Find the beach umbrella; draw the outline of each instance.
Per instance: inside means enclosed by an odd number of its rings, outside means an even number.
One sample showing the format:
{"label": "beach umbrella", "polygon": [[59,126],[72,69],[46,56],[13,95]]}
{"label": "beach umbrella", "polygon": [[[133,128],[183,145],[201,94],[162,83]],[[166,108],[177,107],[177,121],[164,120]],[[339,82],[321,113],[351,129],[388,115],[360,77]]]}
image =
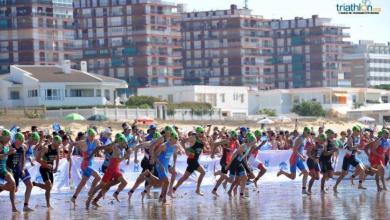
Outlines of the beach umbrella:
{"label": "beach umbrella", "polygon": [[275,122],[270,119],[266,118],[265,118],[260,120],[256,123],[261,124],[272,124]]}
{"label": "beach umbrella", "polygon": [[106,121],[109,119],[105,116],[100,114],[96,114],[91,116],[86,120],[93,121]]}
{"label": "beach umbrella", "polygon": [[79,121],[84,120],[86,119],[81,115],[76,113],[72,113],[67,115],[64,117],[64,120],[69,121],[76,121],[81,120]]}
{"label": "beach umbrella", "polygon": [[360,118],[359,117],[358,121],[364,123],[370,123],[375,122],[375,119],[370,117],[365,116]]}
{"label": "beach umbrella", "polygon": [[279,116],[277,120],[282,123],[291,123],[292,121],[292,119],[286,116]]}

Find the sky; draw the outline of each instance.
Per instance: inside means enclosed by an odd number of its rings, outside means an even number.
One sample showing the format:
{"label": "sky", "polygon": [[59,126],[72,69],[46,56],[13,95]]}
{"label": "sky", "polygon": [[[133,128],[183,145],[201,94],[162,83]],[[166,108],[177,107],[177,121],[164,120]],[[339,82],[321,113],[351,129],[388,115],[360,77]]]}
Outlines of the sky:
{"label": "sky", "polygon": [[[363,0],[266,0],[248,0],[248,5],[254,15],[261,15],[268,19],[280,19],[281,17],[286,20],[296,17],[301,17],[308,18],[312,15],[316,14],[322,17],[332,18],[332,23],[338,24],[350,27],[351,29],[347,30],[351,35],[350,41],[357,42],[360,40],[374,40],[375,42],[382,43],[390,42],[390,0],[371,0],[372,7],[380,7],[382,11],[379,15],[341,15],[337,13],[336,6],[338,4],[350,4],[354,3],[359,4]],[[209,10],[226,9],[230,8],[230,4],[236,4],[241,9],[244,5],[244,0],[170,0],[171,2],[182,3],[186,5],[187,11],[196,11]]]}

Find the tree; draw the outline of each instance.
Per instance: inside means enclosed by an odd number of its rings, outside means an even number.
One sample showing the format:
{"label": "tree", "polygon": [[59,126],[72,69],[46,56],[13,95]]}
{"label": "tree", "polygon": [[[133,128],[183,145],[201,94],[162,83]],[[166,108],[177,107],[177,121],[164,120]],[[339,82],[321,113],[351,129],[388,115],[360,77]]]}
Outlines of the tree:
{"label": "tree", "polygon": [[324,116],[326,115],[326,111],[324,110],[319,102],[311,101],[303,101],[302,103],[294,105],[291,111],[301,116]]}
{"label": "tree", "polygon": [[276,116],[276,111],[273,109],[262,109],[258,111],[258,114],[266,115],[271,117]]}
{"label": "tree", "polygon": [[378,85],[374,86],[374,88],[379,89],[390,90],[390,84],[381,84],[383,85]]}
{"label": "tree", "polygon": [[130,107],[135,107],[133,108],[139,107],[144,108],[149,107],[147,108],[152,108],[154,104],[154,102],[158,102],[162,101],[158,98],[147,96],[131,96],[126,103],[127,106]]}

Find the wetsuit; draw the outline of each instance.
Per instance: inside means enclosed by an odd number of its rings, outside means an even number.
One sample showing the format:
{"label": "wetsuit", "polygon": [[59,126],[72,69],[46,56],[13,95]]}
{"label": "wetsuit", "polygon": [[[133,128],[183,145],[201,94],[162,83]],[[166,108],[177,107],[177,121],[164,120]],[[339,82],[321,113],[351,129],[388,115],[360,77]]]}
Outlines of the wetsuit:
{"label": "wetsuit", "polygon": [[[334,170],[332,164],[332,154],[330,155],[324,155],[325,152],[323,151],[320,156],[319,161],[320,163],[321,173],[326,173]],[[327,151],[333,151],[336,147],[333,141],[328,139],[327,144]]]}
{"label": "wetsuit", "polygon": [[[344,157],[342,166],[342,170],[344,171],[348,171],[351,164],[354,168],[355,167],[361,163],[359,159],[357,157],[356,159],[356,154],[357,150],[353,150],[351,149],[352,147],[348,145],[346,146],[347,152]],[[360,138],[358,137],[352,136],[352,143],[354,147],[359,145],[360,143]]]}
{"label": "wetsuit", "polygon": [[195,144],[191,147],[188,150],[187,166],[186,171],[190,173],[192,173],[200,167],[199,160],[200,154],[201,154],[204,147],[204,145],[200,140],[196,140]]}
{"label": "wetsuit", "polygon": [[111,157],[107,168],[102,180],[105,183],[109,183],[110,181],[114,181],[119,179],[119,178],[123,176],[123,175],[120,170],[120,164],[122,160],[123,159],[120,159],[124,157],[124,153],[122,149],[121,150],[117,144],[116,143],[114,147],[115,147],[119,148],[120,152],[120,158],[115,158]]}
{"label": "wetsuit", "polygon": [[[310,152],[310,156],[307,160],[307,165],[310,172],[319,172],[320,170],[319,163],[317,162],[321,155],[324,150],[324,149],[323,145],[319,144],[319,142],[316,142],[316,147],[311,148]],[[315,159],[311,159],[314,157]],[[318,160],[315,160],[316,158]]]}
{"label": "wetsuit", "polygon": [[95,170],[93,168],[93,163],[94,155],[91,155],[95,149],[97,145],[97,144],[96,140],[90,142],[87,140],[86,139],[87,150],[82,152],[81,151],[83,159],[81,164],[81,168],[83,176],[85,176],[89,178]]}
{"label": "wetsuit", "polygon": [[[110,160],[112,156],[112,153],[111,152],[107,152],[104,154],[105,158],[102,165],[101,169],[104,174],[108,166]],[[104,138],[101,138],[100,140],[104,146],[105,146],[109,145],[112,141],[110,139],[106,138],[102,137]]]}
{"label": "wetsuit", "polygon": [[[298,169],[302,171],[306,170],[305,166],[302,160],[298,155],[299,154],[292,153],[289,160],[290,164],[290,173],[296,173],[296,169],[298,166]],[[303,154],[304,149],[306,145],[306,140],[304,136],[303,135],[299,137],[297,137],[301,139],[301,143],[298,150],[298,153]]]}
{"label": "wetsuit", "polygon": [[[46,153],[44,154],[42,158],[46,163],[47,165],[51,165],[53,166],[55,160],[58,154],[58,150],[52,148],[52,145],[48,145],[48,149]],[[43,181],[45,182],[49,180],[50,180],[52,184],[54,181],[53,173],[53,169],[49,169],[47,166],[43,165],[40,166],[39,171],[41,175]]]}
{"label": "wetsuit", "polygon": [[[6,176],[8,172],[7,167],[7,160],[8,156],[6,157],[2,157],[4,158],[0,159],[0,177],[1,179],[5,179]],[[1,147],[3,148],[1,152],[0,153],[1,154],[7,154],[9,152],[9,148],[10,147],[6,146]]]}
{"label": "wetsuit", "polygon": [[232,177],[239,176],[237,177],[245,176],[246,174],[246,170],[244,166],[244,159],[248,154],[250,152],[250,148],[248,147],[247,147],[242,154],[237,155],[232,161],[230,166],[229,169],[230,177]]}
{"label": "wetsuit", "polygon": [[231,140],[228,146],[225,146],[229,148],[223,148],[223,153],[220,162],[221,168],[221,172],[225,174],[229,173],[228,172],[226,169],[227,164],[231,161],[231,158],[234,151],[237,147],[237,141],[235,140]]}
{"label": "wetsuit", "polygon": [[23,146],[20,146],[17,150],[14,143],[12,146],[15,150],[15,153],[11,155],[8,156],[7,165],[10,170],[12,170],[13,175],[16,185],[17,188],[19,184],[19,180],[20,178],[23,182],[28,180],[32,178],[31,177],[27,169],[24,169],[24,175],[22,175],[23,167],[21,167],[21,159],[25,154],[25,150]]}
{"label": "wetsuit", "polygon": [[390,147],[390,141],[387,139],[382,138],[381,137],[379,146],[375,149],[377,154],[382,155],[380,156],[376,155],[372,153],[370,155],[370,162],[372,166],[382,165],[385,166],[386,164],[385,160],[385,156],[387,153]]}
{"label": "wetsuit", "polygon": [[158,175],[158,177],[160,180],[168,178],[168,174],[169,164],[171,158],[176,150],[176,144],[172,145],[168,142],[167,141],[165,145],[166,147],[165,151],[161,152],[158,157],[159,163],[156,164],[156,168]]}

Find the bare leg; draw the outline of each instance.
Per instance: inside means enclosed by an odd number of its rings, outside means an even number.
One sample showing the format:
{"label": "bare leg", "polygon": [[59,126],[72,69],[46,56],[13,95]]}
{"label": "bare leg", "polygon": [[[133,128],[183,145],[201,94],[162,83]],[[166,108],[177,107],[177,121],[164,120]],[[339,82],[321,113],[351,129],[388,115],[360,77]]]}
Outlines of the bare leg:
{"label": "bare leg", "polygon": [[187,170],[182,177],[181,177],[173,188],[173,193],[175,193],[175,192],[178,188],[179,187],[184,183],[184,181],[188,179],[191,174],[191,172],[190,174]]}
{"label": "bare leg", "polygon": [[29,179],[24,182],[24,183],[26,187],[25,195],[24,206],[23,210],[24,212],[33,211],[33,209],[29,208],[29,206],[28,205],[31,194],[32,188],[33,187],[32,183]]}
{"label": "bare leg", "polygon": [[77,187],[75,192],[71,199],[71,203],[72,202],[75,207],[76,205],[76,201],[77,197],[81,191],[83,189],[89,178],[90,177],[83,176],[80,182]]}
{"label": "bare leg", "polygon": [[123,176],[119,178],[120,183],[116,191],[113,195],[115,199],[119,202],[119,198],[118,197],[119,193],[126,187],[127,183],[127,182],[124,178]]}
{"label": "bare leg", "polygon": [[258,187],[257,184],[258,180],[268,171],[264,168],[263,167],[259,167],[260,171],[257,176],[254,180],[255,187],[257,188]]}
{"label": "bare leg", "polygon": [[338,178],[333,188],[334,192],[337,193],[338,193],[337,188],[340,183],[345,176],[347,175],[348,171],[344,171],[344,169],[341,174]]}
{"label": "bare leg", "polygon": [[205,172],[202,166],[199,166],[198,171],[200,172],[200,176],[199,176],[197,184],[196,193],[202,196],[205,195],[200,191],[200,187],[203,179],[205,175]]}
{"label": "bare leg", "polygon": [[294,173],[288,173],[283,170],[280,170],[277,174],[277,176],[283,175],[287,177],[292,180],[294,180],[296,178],[296,174]]}
{"label": "bare leg", "polygon": [[91,187],[88,194],[90,194],[94,189],[100,181],[101,179],[100,175],[95,171],[93,171],[92,175],[94,178],[93,183],[92,181]]}
{"label": "bare leg", "polygon": [[169,171],[171,174],[171,178],[169,182],[169,186],[168,193],[169,196],[173,197],[173,187],[176,179],[177,173],[173,167],[172,166],[169,170]]}

